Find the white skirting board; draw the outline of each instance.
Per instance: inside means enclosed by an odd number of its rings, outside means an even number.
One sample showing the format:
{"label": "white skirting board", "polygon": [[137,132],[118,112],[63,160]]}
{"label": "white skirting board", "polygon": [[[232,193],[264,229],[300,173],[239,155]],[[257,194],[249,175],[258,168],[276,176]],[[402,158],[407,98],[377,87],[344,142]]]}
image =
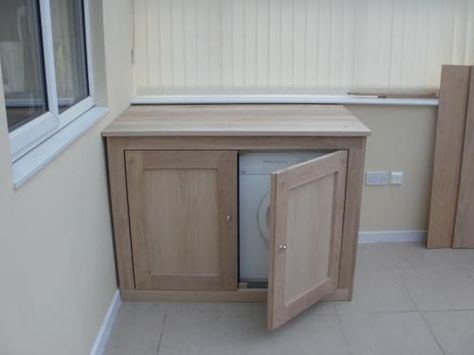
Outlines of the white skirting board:
{"label": "white skirting board", "polygon": [[101,325],[100,329],[97,335],[89,355],[101,355],[104,353],[106,345],[118,311],[121,302],[119,290],[116,290],[113,297],[110,305]]}
{"label": "white skirting board", "polygon": [[372,243],[395,242],[422,242],[426,240],[426,230],[400,230],[396,231],[359,231],[359,243]]}

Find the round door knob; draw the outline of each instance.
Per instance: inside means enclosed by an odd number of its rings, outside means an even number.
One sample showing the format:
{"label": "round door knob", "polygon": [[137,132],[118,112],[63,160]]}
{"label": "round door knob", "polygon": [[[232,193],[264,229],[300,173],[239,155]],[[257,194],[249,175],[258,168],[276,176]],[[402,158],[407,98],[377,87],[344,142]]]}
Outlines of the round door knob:
{"label": "round door knob", "polygon": [[225,219],[227,223],[231,221],[231,215],[229,214],[227,215],[226,215]]}
{"label": "round door knob", "polygon": [[284,250],[287,249],[287,245],[285,244],[280,244],[279,247],[280,250]]}

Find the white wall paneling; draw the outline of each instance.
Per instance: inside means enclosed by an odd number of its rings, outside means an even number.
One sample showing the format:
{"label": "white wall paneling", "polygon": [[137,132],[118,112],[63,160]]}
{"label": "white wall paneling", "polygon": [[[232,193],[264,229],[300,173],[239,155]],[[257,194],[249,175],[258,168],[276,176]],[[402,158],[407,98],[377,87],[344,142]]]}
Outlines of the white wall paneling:
{"label": "white wall paneling", "polygon": [[136,95],[209,94],[299,93],[344,94],[352,90],[368,90],[389,91],[431,89],[439,87],[441,64],[474,64],[474,0],[134,0],[135,15],[134,70]]}

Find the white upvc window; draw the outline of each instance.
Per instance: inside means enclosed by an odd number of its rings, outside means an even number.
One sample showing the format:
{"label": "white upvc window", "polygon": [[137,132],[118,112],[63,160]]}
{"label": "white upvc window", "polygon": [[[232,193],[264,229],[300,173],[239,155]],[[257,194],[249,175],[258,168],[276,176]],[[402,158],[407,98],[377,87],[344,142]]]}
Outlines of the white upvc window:
{"label": "white upvc window", "polygon": [[3,86],[5,98],[12,162],[16,161],[69,124],[94,106],[94,94],[93,89],[88,0],[2,0],[0,6],[0,61],[2,65]]}

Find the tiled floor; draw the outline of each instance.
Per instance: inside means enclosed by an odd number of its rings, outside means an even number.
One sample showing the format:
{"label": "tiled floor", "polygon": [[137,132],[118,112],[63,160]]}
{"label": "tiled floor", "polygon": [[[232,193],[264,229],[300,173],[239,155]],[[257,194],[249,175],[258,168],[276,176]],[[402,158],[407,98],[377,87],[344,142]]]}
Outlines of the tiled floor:
{"label": "tiled floor", "polygon": [[321,355],[325,354],[380,355],[390,354],[399,355],[474,355],[474,250],[427,250],[418,243],[396,243],[390,244],[366,244],[359,247],[354,298],[352,302],[323,302],[271,334],[265,331],[265,304],[228,304],[122,303],[106,351],[106,355],[146,355],[150,354],[169,355],[196,354],[209,355],[283,354],[296,355],[302,354]]}

